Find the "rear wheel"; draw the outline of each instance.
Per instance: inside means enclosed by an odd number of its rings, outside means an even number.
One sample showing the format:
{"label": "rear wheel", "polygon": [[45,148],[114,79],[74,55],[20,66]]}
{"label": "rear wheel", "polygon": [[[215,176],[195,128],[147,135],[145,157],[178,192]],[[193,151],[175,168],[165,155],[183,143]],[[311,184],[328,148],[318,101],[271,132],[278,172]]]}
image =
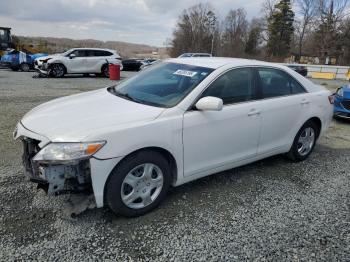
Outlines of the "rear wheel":
{"label": "rear wheel", "polygon": [[50,76],[57,77],[62,77],[64,76],[66,71],[65,72],[65,67],[61,64],[52,64],[50,67]]}
{"label": "rear wheel", "polygon": [[294,140],[292,147],[288,153],[287,156],[292,160],[297,162],[300,161],[307,159],[312,152],[315,146],[316,142],[318,136],[320,131],[318,126],[312,121],[307,121],[298,132]]}
{"label": "rear wheel", "polygon": [[151,151],[141,151],[127,158],[113,170],[106,184],[105,198],[106,202],[113,212],[128,217],[133,217],[142,215],[154,209],[164,199],[170,185],[171,177],[170,167],[167,160],[159,153]]}
{"label": "rear wheel", "polygon": [[24,63],[20,64],[20,70],[24,72],[29,72],[30,70],[30,65],[27,63]]}

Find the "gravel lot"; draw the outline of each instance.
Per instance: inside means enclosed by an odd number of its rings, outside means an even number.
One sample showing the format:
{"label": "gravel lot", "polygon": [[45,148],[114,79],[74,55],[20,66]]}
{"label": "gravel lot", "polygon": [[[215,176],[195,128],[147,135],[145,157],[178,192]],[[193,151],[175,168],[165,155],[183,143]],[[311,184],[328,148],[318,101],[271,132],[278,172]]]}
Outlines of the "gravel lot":
{"label": "gravel lot", "polygon": [[[302,163],[293,164],[280,155],[246,166],[211,176],[171,190],[167,198],[157,210],[142,217],[129,219],[116,216],[107,209],[90,210],[80,215],[74,220],[67,219],[62,213],[67,197],[48,197],[42,192],[36,190],[35,185],[25,181],[21,164],[21,145],[12,141],[12,132],[18,120],[31,108],[41,103],[58,97],[103,87],[113,83],[107,79],[90,77],[73,77],[61,79],[32,79],[33,73],[23,73],[0,70],[0,257],[2,261],[25,260],[76,261],[100,260],[131,261],[238,261],[246,260],[266,261],[350,261],[350,122],[334,121],[326,137],[320,140],[309,160]],[[342,83],[329,81],[318,81],[333,90]],[[123,72],[122,77],[131,75]]]}

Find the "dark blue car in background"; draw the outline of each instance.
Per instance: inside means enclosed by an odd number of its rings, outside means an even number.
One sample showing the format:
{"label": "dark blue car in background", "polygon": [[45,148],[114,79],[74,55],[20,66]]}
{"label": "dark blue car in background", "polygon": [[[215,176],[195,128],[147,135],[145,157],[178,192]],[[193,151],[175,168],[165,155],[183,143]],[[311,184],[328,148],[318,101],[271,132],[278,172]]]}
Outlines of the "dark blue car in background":
{"label": "dark blue car in background", "polygon": [[1,66],[10,68],[15,71],[22,70],[20,71],[28,72],[29,70],[34,68],[34,61],[35,59],[40,57],[47,56],[47,54],[40,53],[36,54],[31,54],[20,51],[15,50],[11,50],[6,53],[6,54],[2,56],[0,62]]}
{"label": "dark blue car in background", "polygon": [[345,118],[350,119],[350,84],[340,87],[334,95],[334,116],[337,117]]}

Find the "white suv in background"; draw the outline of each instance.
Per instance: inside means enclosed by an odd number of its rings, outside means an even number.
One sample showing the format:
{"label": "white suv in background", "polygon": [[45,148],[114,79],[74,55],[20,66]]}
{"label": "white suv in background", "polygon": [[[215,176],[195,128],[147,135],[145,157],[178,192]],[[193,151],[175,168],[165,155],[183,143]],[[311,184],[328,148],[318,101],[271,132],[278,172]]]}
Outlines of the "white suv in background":
{"label": "white suv in background", "polygon": [[103,76],[108,77],[109,73],[108,64],[111,63],[115,64],[119,64],[122,70],[121,58],[115,50],[95,48],[75,48],[67,51],[61,54],[57,54],[39,58],[35,60],[34,64],[36,69],[42,73],[54,77],[62,77],[66,74],[94,74]]}

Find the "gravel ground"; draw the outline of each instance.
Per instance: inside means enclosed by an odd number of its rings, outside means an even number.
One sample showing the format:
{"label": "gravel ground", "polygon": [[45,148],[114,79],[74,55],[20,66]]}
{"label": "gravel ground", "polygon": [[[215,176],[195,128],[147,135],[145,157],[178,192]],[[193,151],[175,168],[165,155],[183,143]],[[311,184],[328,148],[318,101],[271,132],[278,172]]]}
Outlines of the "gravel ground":
{"label": "gravel ground", "polygon": [[[18,120],[31,108],[43,102],[62,96],[103,87],[113,83],[107,79],[75,77],[60,79],[32,79],[33,73],[23,73],[0,70],[0,260],[5,261],[23,260],[74,261],[103,260],[126,261],[240,261],[244,260],[263,261],[350,261],[350,160],[350,122],[334,121],[327,135],[319,141],[312,156],[303,163],[291,163],[282,156],[278,156],[202,179],[171,190],[167,198],[157,210],[142,217],[129,219],[116,216],[107,209],[90,210],[71,220],[64,217],[61,210],[66,204],[67,197],[48,197],[42,192],[36,190],[34,185],[25,181],[21,164],[21,145],[12,141],[11,134]],[[318,81],[333,90],[341,83],[329,81]],[[131,75],[123,72],[123,78]]]}

